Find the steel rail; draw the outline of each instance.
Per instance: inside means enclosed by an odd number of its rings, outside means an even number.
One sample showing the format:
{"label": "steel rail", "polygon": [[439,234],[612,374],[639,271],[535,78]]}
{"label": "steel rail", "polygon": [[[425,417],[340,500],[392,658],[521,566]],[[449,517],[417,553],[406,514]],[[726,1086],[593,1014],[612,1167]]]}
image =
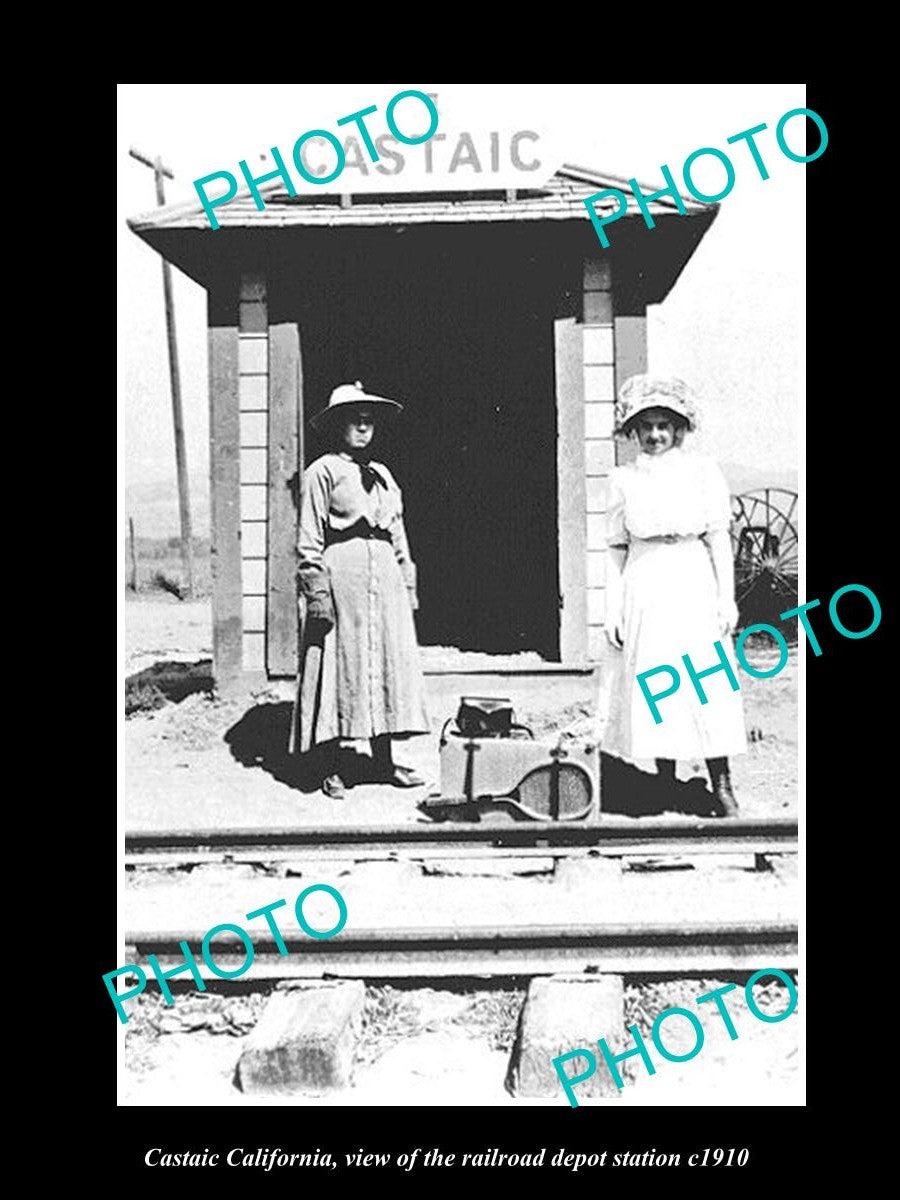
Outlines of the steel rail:
{"label": "steel rail", "polygon": [[715,853],[788,854],[797,852],[798,825],[795,818],[676,819],[605,817],[592,824],[582,822],[489,824],[431,823],[361,826],[243,828],[130,831],[125,836],[126,866],[175,866],[209,862],[288,861],[298,858],[387,858],[564,857],[589,851],[602,855],[674,856]]}
{"label": "steel rail", "polygon": [[[680,975],[721,971],[742,972],[771,967],[795,970],[798,966],[797,921],[788,920],[728,921],[702,922],[653,922],[491,927],[486,926],[346,929],[332,939],[320,940],[289,932],[283,934],[287,955],[281,955],[271,934],[253,933],[254,959],[241,979],[249,983],[265,980],[332,977],[375,978],[507,977],[549,975],[560,971],[629,974]],[[186,963],[179,943],[186,942],[204,979],[219,979],[200,952],[205,933],[194,931],[141,931],[126,935],[126,960],[137,965],[154,953],[162,971]],[[207,950],[213,962],[223,971],[237,970],[246,960],[245,946],[234,934],[219,934]]]}

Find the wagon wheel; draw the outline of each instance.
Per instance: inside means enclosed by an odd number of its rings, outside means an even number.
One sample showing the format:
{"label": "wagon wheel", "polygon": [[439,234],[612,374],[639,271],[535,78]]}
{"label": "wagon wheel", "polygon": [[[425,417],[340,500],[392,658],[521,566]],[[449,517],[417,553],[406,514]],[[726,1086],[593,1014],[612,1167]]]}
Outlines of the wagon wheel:
{"label": "wagon wheel", "polygon": [[779,614],[798,605],[798,532],[796,520],[797,494],[786,489],[765,488],[732,497],[732,518],[731,531],[735,577],[735,595],[742,629],[761,622],[780,628],[788,642],[797,642],[796,622],[779,623]]}

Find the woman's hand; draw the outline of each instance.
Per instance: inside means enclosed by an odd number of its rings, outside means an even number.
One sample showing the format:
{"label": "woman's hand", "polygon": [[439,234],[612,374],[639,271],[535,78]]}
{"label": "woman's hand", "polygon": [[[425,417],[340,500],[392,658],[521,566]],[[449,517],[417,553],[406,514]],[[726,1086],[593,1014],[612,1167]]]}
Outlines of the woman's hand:
{"label": "woman's hand", "polygon": [[737,628],[739,617],[737,606],[733,598],[720,598],[718,609],[718,618],[720,630],[723,636],[727,636],[735,632]]}
{"label": "woman's hand", "polygon": [[619,614],[608,617],[605,623],[605,629],[606,635],[611,645],[616,649],[622,649],[624,644],[622,632],[623,622],[623,617]]}
{"label": "woman's hand", "polygon": [[335,623],[335,616],[331,596],[320,593],[306,597],[305,604],[305,617],[308,622],[316,622],[321,632],[327,632]]}

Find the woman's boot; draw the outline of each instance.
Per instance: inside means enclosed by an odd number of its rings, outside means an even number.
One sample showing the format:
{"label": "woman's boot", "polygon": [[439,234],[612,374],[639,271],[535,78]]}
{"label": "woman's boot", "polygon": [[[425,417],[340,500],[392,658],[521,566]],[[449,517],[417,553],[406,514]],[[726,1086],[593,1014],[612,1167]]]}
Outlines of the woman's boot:
{"label": "woman's boot", "polygon": [[731,783],[728,759],[724,758],[706,759],[714,796],[727,816],[739,816],[739,810]]}
{"label": "woman's boot", "polygon": [[372,739],[373,757],[376,778],[378,782],[390,783],[398,787],[416,787],[425,785],[425,780],[411,768],[398,765],[393,762],[392,740],[390,735],[380,735]]}
{"label": "woman's boot", "polygon": [[355,771],[355,755],[351,749],[336,742],[331,753],[330,771],[322,782],[322,790],[330,799],[345,799],[346,790],[353,786]]}

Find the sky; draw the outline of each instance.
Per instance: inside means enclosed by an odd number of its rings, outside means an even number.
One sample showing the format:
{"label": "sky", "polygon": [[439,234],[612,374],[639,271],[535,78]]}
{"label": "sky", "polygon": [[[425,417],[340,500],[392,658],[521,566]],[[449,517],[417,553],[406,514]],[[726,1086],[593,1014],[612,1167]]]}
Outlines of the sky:
{"label": "sky", "polygon": [[[705,419],[696,443],[722,461],[734,487],[747,466],[779,483],[796,477],[802,447],[798,419],[805,323],[805,166],[789,159],[776,147],[775,127],[782,114],[805,104],[805,84],[454,85],[404,81],[395,84],[272,85],[130,84],[118,88],[117,169],[117,319],[120,507],[151,537],[177,532],[175,466],[160,257],[126,228],[125,220],[155,206],[153,172],[128,155],[130,146],[151,158],[159,153],[176,178],[165,181],[167,202],[197,200],[193,180],[223,170],[239,176],[238,161],[244,159],[261,174],[272,169],[271,148],[277,145],[288,164],[295,139],[306,130],[325,129],[344,138],[355,126],[337,127],[338,118],[375,104],[378,111],[365,119],[374,136],[387,132],[385,108],[396,93],[414,88],[436,96],[444,142],[432,146],[432,173],[426,173],[424,147],[405,147],[406,165],[395,177],[348,167],[328,190],[406,190],[411,187],[538,186],[564,161],[665,187],[661,165],[667,164],[684,191],[681,168],[688,155],[704,146],[729,152],[736,184],[667,300],[647,311],[650,371],[683,376],[698,388]],[[208,413],[205,291],[174,269],[174,297],[195,533],[208,532]],[[745,145],[728,146],[728,136],[764,123],[769,127],[756,138],[770,177],[763,181]],[[696,165],[694,184],[715,193],[723,170],[709,155]],[[461,158],[448,173],[460,132],[469,131],[482,172]],[[415,134],[418,100],[403,100],[395,109],[399,128]],[[509,141],[518,130],[538,134],[519,141],[520,162],[541,162],[534,172],[514,169]],[[805,146],[802,117],[787,125],[787,143],[800,154]],[[328,161],[324,149],[312,142],[307,156],[312,166]]]}

